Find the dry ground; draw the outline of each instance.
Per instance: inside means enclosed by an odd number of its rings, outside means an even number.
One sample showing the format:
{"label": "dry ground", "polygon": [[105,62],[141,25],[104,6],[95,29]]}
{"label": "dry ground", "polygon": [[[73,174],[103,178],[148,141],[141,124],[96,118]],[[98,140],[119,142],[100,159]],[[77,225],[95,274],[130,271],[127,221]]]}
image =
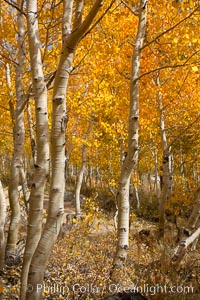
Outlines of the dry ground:
{"label": "dry ground", "polygon": [[[105,295],[119,291],[125,287],[115,285],[110,279],[110,274],[116,243],[116,231],[115,231],[112,218],[104,216],[102,212],[89,213],[87,218],[76,227],[69,231],[67,230],[59,240],[54,248],[49,262],[47,274],[43,288],[45,300],[61,299],[78,300],[100,300]],[[156,224],[135,218],[130,230],[130,248],[128,257],[126,274],[124,277],[124,284],[126,287],[126,281],[128,277],[128,284],[142,292],[150,299],[159,300],[167,299],[182,300],[196,300],[200,299],[200,263],[199,246],[194,252],[188,252],[179,269],[174,269],[171,267],[170,260],[174,247],[173,226],[169,226],[166,235],[166,240],[165,245],[157,239],[157,228]],[[20,283],[21,264],[10,267],[6,267],[4,272],[1,277],[0,299],[5,300],[9,300],[18,299]],[[65,203],[65,213],[71,213],[73,210],[69,203]],[[21,233],[24,233],[23,224]]]}

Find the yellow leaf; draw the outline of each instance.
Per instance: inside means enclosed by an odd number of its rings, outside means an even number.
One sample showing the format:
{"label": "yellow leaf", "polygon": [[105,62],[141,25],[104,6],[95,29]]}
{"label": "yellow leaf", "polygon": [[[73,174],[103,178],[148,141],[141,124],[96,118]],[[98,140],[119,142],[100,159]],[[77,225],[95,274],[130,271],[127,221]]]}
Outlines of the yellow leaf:
{"label": "yellow leaf", "polygon": [[193,66],[195,67],[192,67],[192,71],[194,72],[198,72],[198,70],[199,70],[197,66]]}
{"label": "yellow leaf", "polygon": [[178,42],[178,38],[176,37],[172,40],[172,44],[173,43],[177,44]]}
{"label": "yellow leaf", "polygon": [[183,38],[188,40],[190,38],[188,34],[186,34],[183,36],[185,37]]}
{"label": "yellow leaf", "polygon": [[172,3],[172,6],[176,8],[179,8],[181,3],[178,1],[174,0]]}
{"label": "yellow leaf", "polygon": [[197,38],[193,38],[192,41],[192,43],[197,43],[198,41],[198,39]]}

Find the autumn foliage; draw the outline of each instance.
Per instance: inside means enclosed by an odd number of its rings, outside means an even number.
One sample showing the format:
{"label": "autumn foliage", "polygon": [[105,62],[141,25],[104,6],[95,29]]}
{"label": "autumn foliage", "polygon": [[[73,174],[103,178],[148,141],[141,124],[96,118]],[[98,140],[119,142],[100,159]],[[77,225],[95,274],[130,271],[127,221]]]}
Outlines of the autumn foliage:
{"label": "autumn foliage", "polygon": [[[137,79],[140,84],[139,111],[139,153],[137,165],[131,175],[130,190],[130,199],[131,209],[130,254],[127,260],[129,277],[140,286],[160,284],[176,285],[193,284],[196,292],[199,288],[199,274],[196,267],[199,255],[194,263],[194,269],[190,267],[191,257],[186,258],[185,263],[178,276],[170,264],[171,250],[176,244],[178,237],[174,232],[182,226],[177,223],[187,221],[191,213],[196,200],[194,195],[200,183],[200,145],[199,141],[200,107],[199,77],[200,73],[200,29],[199,22],[200,10],[199,1],[165,1],[148,0],[147,24],[144,42],[141,48],[141,60],[140,75]],[[49,264],[49,275],[45,280],[45,284],[71,287],[78,283],[85,286],[86,281],[91,285],[99,287],[98,300],[108,291],[111,283],[109,278],[115,245],[116,234],[113,222],[120,173],[128,150],[128,118],[130,94],[131,61],[135,43],[138,21],[137,13],[138,1],[126,0],[118,1],[105,0],[89,29],[85,32],[76,48],[74,60],[69,72],[69,81],[66,93],[66,130],[65,169],[66,191],[74,192],[79,171],[83,162],[83,148],[88,149],[84,160],[85,170],[81,192],[84,196],[81,206],[86,217],[84,222],[71,231],[64,232],[63,237],[55,246]],[[19,52],[17,40],[17,16],[21,11],[25,21],[23,87],[25,135],[23,155],[23,166],[30,189],[35,165],[34,148],[37,134],[36,125],[37,120],[30,63],[25,7],[27,1],[5,1],[0,2],[0,160],[1,180],[6,191],[8,186],[14,141],[16,108],[16,74]],[[44,78],[48,93],[48,129],[51,137],[52,129],[52,102],[54,82],[62,49],[62,1],[54,0],[38,0],[38,21]],[[166,204],[167,228],[165,249],[157,240],[157,224],[159,217],[159,202],[162,189],[164,150],[163,146],[164,133],[169,157],[170,178],[172,183],[170,196]],[[21,269],[17,266],[6,269],[3,281],[0,285],[0,298],[5,291],[6,299],[15,299],[19,291],[19,276]],[[84,293],[77,285],[78,293],[70,290],[68,299],[93,299],[94,290]],[[44,299],[66,299],[61,292],[52,293],[44,289]],[[82,17],[85,18],[93,5],[93,1],[86,1]],[[47,196],[51,182],[52,165],[50,161],[50,169],[45,190]],[[21,227],[20,236],[25,237],[25,227]],[[22,212],[26,210],[24,203],[20,200]],[[65,214],[74,209],[65,206]],[[90,132],[86,134],[90,124],[92,124]],[[47,211],[44,205],[44,220]],[[174,272],[175,279],[168,274]],[[145,228],[149,234],[141,231]],[[26,213],[24,217],[27,226]],[[137,218],[143,219],[140,223]]]}

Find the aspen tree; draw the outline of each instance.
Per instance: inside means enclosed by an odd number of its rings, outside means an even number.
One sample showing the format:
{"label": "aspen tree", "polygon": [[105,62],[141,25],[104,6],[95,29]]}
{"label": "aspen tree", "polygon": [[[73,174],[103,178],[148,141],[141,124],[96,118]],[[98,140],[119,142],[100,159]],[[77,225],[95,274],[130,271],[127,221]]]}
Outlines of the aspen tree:
{"label": "aspen tree", "polygon": [[25,299],[26,288],[28,272],[31,260],[41,235],[43,212],[43,204],[44,190],[49,169],[49,152],[48,129],[47,91],[46,85],[44,81],[44,77],[42,65],[42,61],[38,29],[37,8],[37,1],[32,0],[27,2],[27,25],[29,49],[31,67],[32,81],[35,104],[36,126],[37,161],[34,166],[34,172],[31,189],[29,203],[30,201],[29,216],[28,221],[27,236],[25,250],[23,261],[23,265],[21,281],[21,291],[20,300]]}
{"label": "aspen tree", "polygon": [[123,163],[119,180],[118,191],[117,195],[118,207],[118,235],[117,246],[113,264],[112,280],[118,280],[120,277],[119,269],[120,270],[124,271],[127,256],[129,245],[129,190],[131,174],[137,163],[139,147],[138,143],[139,131],[139,81],[140,67],[141,49],[144,41],[146,29],[147,15],[147,1],[141,0],[139,4],[139,10],[137,15],[139,17],[137,33],[132,59],[132,66],[130,84],[130,104],[129,113],[128,136],[128,152],[126,157]]}
{"label": "aspen tree", "polygon": [[[64,208],[64,191],[65,179],[64,175],[65,167],[65,131],[68,118],[66,108],[66,90],[70,73],[72,69],[72,65],[76,48],[82,37],[87,31],[103,3],[103,0],[96,0],[94,4],[85,19],[82,22],[82,16],[84,5],[84,1],[80,0],[76,1],[74,21],[72,26],[73,8],[73,0],[63,0],[62,42],[63,41],[62,49],[53,87],[52,110],[51,146],[52,176],[50,186],[50,196],[47,219],[44,230],[32,259],[29,271],[28,280],[28,286],[32,287],[32,291],[27,291],[26,296],[26,300],[37,300],[41,299],[42,293],[42,289],[37,289],[38,285],[42,286],[44,274],[51,251],[52,248],[56,241],[60,231],[62,223],[62,216]],[[28,8],[27,13],[36,19],[37,13],[37,1],[30,0],[32,1],[28,1]],[[31,24],[27,24],[30,26],[36,21],[32,20]]]}
{"label": "aspen tree", "polygon": [[[14,113],[14,146],[11,164],[10,170],[9,191],[9,199],[11,211],[11,217],[8,234],[6,248],[6,258],[10,264],[15,257],[15,252],[18,239],[18,232],[20,224],[20,209],[18,189],[19,182],[21,169],[23,168],[23,161],[24,141],[25,137],[24,118],[23,106],[24,104],[23,79],[23,71],[25,60],[25,51],[24,42],[25,36],[24,21],[24,17],[18,10],[17,14],[17,18],[18,36],[17,40],[18,44],[18,63],[16,67],[16,80],[15,84],[16,94],[16,107]],[[22,5],[22,1],[18,0],[19,7],[23,6]],[[9,80],[8,76],[7,78],[8,82]]]}
{"label": "aspen tree", "polygon": [[2,185],[2,184],[0,180],[0,271],[2,271],[4,265],[5,249],[5,240],[4,229],[6,217],[6,201]]}
{"label": "aspen tree", "polygon": [[[170,164],[171,157],[170,148],[167,142],[167,138],[165,126],[165,118],[163,108],[163,104],[162,95],[161,91],[158,91],[158,106],[160,117],[160,131],[162,146],[162,165],[161,169],[162,175],[161,174],[162,182],[161,186],[160,203],[160,209],[159,214],[160,212],[159,227],[159,233],[160,237],[164,237],[165,222],[165,218],[166,204],[168,199],[170,198],[172,190],[172,174]],[[157,74],[156,83],[159,88],[161,85],[159,73]]]}
{"label": "aspen tree", "polygon": [[80,194],[83,178],[86,167],[87,151],[87,141],[89,136],[92,129],[93,124],[93,120],[91,119],[88,126],[87,131],[84,138],[82,149],[82,161],[80,169],[77,177],[77,181],[75,193],[75,203],[76,215],[80,215],[81,211],[80,202]]}
{"label": "aspen tree", "polygon": [[180,239],[180,241],[175,251],[172,259],[172,263],[176,265],[178,265],[184,257],[188,247],[191,244],[200,236],[200,188],[198,188],[194,196],[195,198],[195,202],[196,202],[194,206],[191,214],[185,226],[184,226],[182,235]]}

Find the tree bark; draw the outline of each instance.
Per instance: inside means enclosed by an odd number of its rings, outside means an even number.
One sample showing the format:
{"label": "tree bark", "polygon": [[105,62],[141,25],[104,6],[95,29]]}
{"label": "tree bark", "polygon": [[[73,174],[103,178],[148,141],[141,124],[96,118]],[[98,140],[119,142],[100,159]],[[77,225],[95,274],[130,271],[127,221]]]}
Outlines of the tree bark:
{"label": "tree bark", "polygon": [[[19,51],[18,58],[18,63],[16,69],[16,80],[15,84],[16,90],[16,96],[17,100],[15,112],[14,131],[14,147],[11,165],[10,171],[9,190],[9,199],[11,211],[11,217],[8,234],[7,240],[6,251],[6,260],[10,262],[15,256],[16,246],[18,238],[18,232],[20,224],[20,208],[18,192],[18,188],[20,176],[20,171],[23,167],[23,155],[25,134],[23,104],[24,104],[23,81],[23,69],[25,61],[24,48],[24,40],[25,36],[24,23],[24,19],[22,14],[19,11],[17,15],[18,37],[18,47]],[[21,5],[21,1],[19,0],[17,4]]]}
{"label": "tree bark", "polygon": [[[73,141],[69,146],[67,152],[66,150],[65,165],[65,174],[66,182],[69,177],[70,179],[69,172],[69,163],[71,154],[73,150],[74,146]],[[72,135],[74,137],[76,137],[78,124],[79,122],[80,116],[78,116],[75,122]]]}
{"label": "tree bark", "polygon": [[[159,236],[162,237],[164,236],[165,226],[165,218],[166,204],[168,200],[171,196],[172,188],[172,176],[171,172],[170,163],[171,156],[170,149],[168,146],[166,133],[165,126],[165,118],[163,109],[162,96],[161,92],[159,90],[158,95],[158,107],[160,115],[160,130],[162,145],[162,164],[161,171],[162,181],[160,199],[159,207],[160,211],[159,224]],[[159,88],[161,85],[160,81],[159,74],[157,76],[156,83]]]}
{"label": "tree bark", "polygon": [[0,183],[0,271],[2,271],[4,266],[5,248],[5,240],[4,229],[6,217],[6,201],[2,185],[1,180]]}
{"label": "tree bark", "polygon": [[14,137],[14,132],[15,116],[15,110],[13,102],[13,95],[11,82],[10,67],[8,63],[6,65],[6,73],[5,71],[8,92],[9,98],[9,106],[10,114],[13,126],[13,135]]}
{"label": "tree bark", "polygon": [[174,255],[172,259],[172,263],[176,265],[180,263],[184,256],[189,245],[195,241],[195,239],[197,239],[200,234],[200,229],[199,225],[200,217],[200,187],[196,192],[195,199],[196,197],[196,203],[193,208],[192,213],[186,225],[183,229],[183,233],[179,243],[175,251]]}
{"label": "tree bark", "polygon": [[[81,24],[80,11],[76,12],[73,30],[71,30],[71,26],[73,6],[73,1],[67,0],[63,0],[63,22],[62,26],[63,30],[62,34],[63,45],[59,63],[55,78],[52,105],[53,110],[52,117],[51,143],[52,175],[50,186],[50,196],[47,219],[44,230],[33,257],[31,262],[28,279],[28,284],[32,287],[31,291],[26,293],[26,300],[37,300],[41,299],[42,293],[42,289],[37,289],[38,285],[42,286],[44,274],[52,248],[56,241],[61,229],[62,221],[62,216],[64,209],[64,187],[65,179],[64,175],[65,165],[65,133],[67,120],[66,109],[66,89],[70,72],[72,68],[72,64],[76,48],[83,35],[88,29],[102,4],[102,0],[97,0],[85,19]],[[77,17],[79,21],[79,26],[77,26]],[[28,1],[29,4],[34,2],[36,1]],[[80,8],[79,4],[77,7]]]}
{"label": "tree bark", "polygon": [[28,188],[27,177],[26,179],[26,174],[23,168],[21,168],[20,171],[20,178],[22,187],[23,195],[24,203],[27,214],[28,214],[29,208],[29,202],[30,192]]}
{"label": "tree bark", "polygon": [[87,141],[91,131],[92,130],[93,122],[94,121],[90,120],[87,131],[85,135],[83,144],[82,149],[82,162],[77,178],[76,188],[75,193],[75,209],[77,217],[79,214],[80,216],[81,211],[80,200],[80,193],[83,180],[83,176],[85,171],[86,166],[87,152]]}
{"label": "tree bark", "polygon": [[34,131],[33,126],[33,122],[31,110],[31,107],[28,101],[27,106],[27,110],[28,122],[30,134],[30,141],[32,154],[33,164],[35,164],[37,160],[37,148],[36,144]]}
{"label": "tree bark", "polygon": [[37,0],[29,0],[27,3],[27,24],[29,49],[31,68],[32,80],[35,104],[36,126],[37,161],[34,166],[34,173],[31,187],[29,203],[30,205],[29,209],[30,209],[28,222],[27,235],[23,264],[21,283],[20,299],[24,300],[26,295],[27,280],[30,263],[41,236],[43,212],[43,205],[44,191],[49,169],[49,154],[48,131],[48,120],[47,97],[47,89],[44,80],[44,76],[42,68],[42,62],[38,29],[37,10]]}
{"label": "tree bark", "polygon": [[133,55],[132,60],[132,67],[130,85],[130,105],[129,114],[128,137],[128,152],[123,164],[119,180],[117,197],[118,209],[118,235],[117,246],[115,256],[113,262],[112,279],[118,281],[121,276],[119,270],[123,272],[125,265],[128,252],[129,244],[129,189],[131,173],[136,166],[138,158],[138,154],[139,146],[138,148],[139,126],[139,84],[140,64],[141,50],[145,36],[147,15],[147,1],[141,0],[139,8],[139,19],[137,33]]}

